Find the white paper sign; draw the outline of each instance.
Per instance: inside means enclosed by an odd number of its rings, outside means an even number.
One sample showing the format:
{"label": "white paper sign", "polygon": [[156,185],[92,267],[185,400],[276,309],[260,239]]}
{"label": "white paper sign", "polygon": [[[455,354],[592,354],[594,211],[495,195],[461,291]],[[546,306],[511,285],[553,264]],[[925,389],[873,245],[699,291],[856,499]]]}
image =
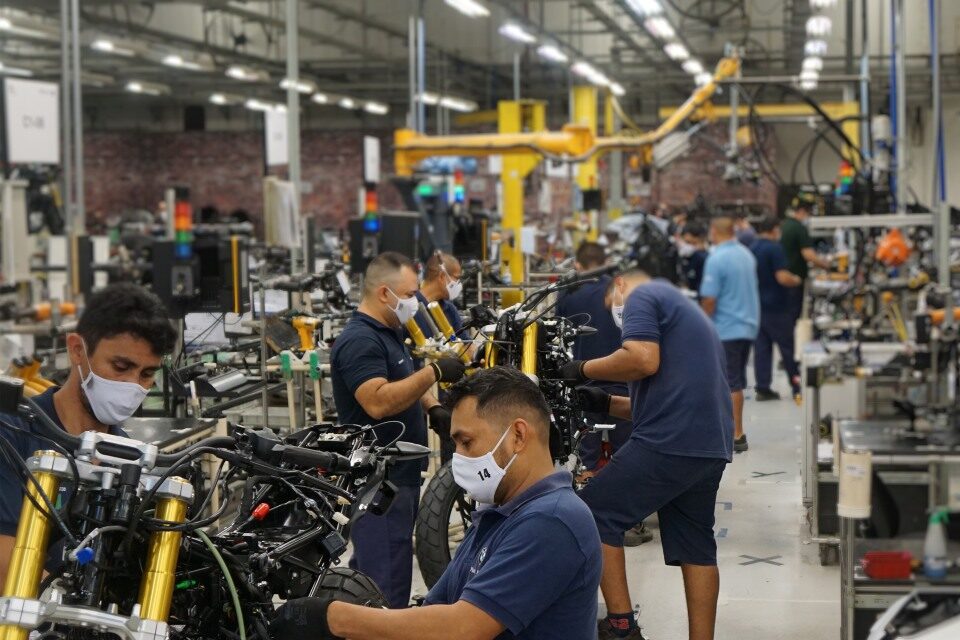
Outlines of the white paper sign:
{"label": "white paper sign", "polygon": [[364,167],[363,179],[365,183],[379,183],[380,179],[380,164],[381,160],[380,149],[380,139],[370,136],[365,136],[363,149]]}
{"label": "white paper sign", "polygon": [[521,251],[526,254],[536,254],[537,226],[523,226],[521,229]]}
{"label": "white paper sign", "polygon": [[60,164],[59,86],[55,83],[7,78],[4,82],[4,90],[6,113],[6,137],[9,162],[15,164],[19,163]]}
{"label": "white paper sign", "polygon": [[546,170],[545,172],[547,177],[556,178],[564,178],[575,177],[576,173],[572,168],[570,163],[561,161],[547,160],[545,163]]}
{"label": "white paper sign", "polygon": [[268,111],[264,113],[266,145],[266,161],[268,166],[287,165],[289,160],[288,149],[288,120],[286,112],[274,111]]}
{"label": "white paper sign", "polygon": [[491,155],[488,159],[488,170],[489,174],[494,175],[500,175],[502,171],[502,156],[496,155]]}

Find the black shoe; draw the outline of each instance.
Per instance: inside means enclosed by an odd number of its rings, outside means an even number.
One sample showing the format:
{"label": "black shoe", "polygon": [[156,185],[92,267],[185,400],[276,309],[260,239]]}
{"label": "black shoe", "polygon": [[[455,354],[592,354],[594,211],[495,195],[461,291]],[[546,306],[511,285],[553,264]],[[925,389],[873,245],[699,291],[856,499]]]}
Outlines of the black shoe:
{"label": "black shoe", "polygon": [[624,543],[624,547],[636,547],[653,540],[653,533],[642,523],[625,532]]}
{"label": "black shoe", "polygon": [[737,453],[747,452],[748,448],[747,438],[744,433],[740,438],[736,438],[734,442],[734,451]]}
{"label": "black shoe", "polygon": [[755,392],[755,397],[756,401],[760,402],[765,401],[771,401],[780,400],[781,398],[779,393],[770,389],[763,389],[757,388]]}
{"label": "black shoe", "polygon": [[626,636],[618,636],[613,630],[607,619],[603,618],[598,621],[598,640],[645,640],[643,635],[639,626],[634,629]]}

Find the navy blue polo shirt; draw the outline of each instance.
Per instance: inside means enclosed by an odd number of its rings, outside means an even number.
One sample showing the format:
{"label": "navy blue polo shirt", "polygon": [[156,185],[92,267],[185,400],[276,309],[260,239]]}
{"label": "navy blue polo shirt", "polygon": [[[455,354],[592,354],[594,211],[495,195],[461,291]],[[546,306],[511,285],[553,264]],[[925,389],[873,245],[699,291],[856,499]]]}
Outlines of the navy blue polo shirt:
{"label": "navy blue polo shirt", "polygon": [[787,288],[781,285],[776,278],[777,271],[788,269],[786,254],[781,243],[772,240],[760,237],[750,247],[756,259],[761,311],[765,313],[785,313],[789,299]]}
{"label": "navy blue polo shirt", "polygon": [[[597,330],[596,334],[579,336],[575,339],[573,351],[575,359],[590,360],[605,357],[620,349],[622,343],[621,330],[614,322],[610,309],[605,304],[606,293],[612,280],[611,276],[602,276],[595,282],[588,282],[573,290],[563,293],[557,304],[557,314],[581,325],[589,326]],[[616,395],[627,395],[626,384],[613,382],[598,382],[597,385]]]}
{"label": "navy blue polo shirt", "polygon": [[[4,460],[0,459],[0,535],[15,536],[18,523],[20,518],[23,499],[23,489],[18,471]],[[38,450],[50,450],[54,447],[47,441],[34,434],[41,433],[33,421],[28,421],[18,415],[0,413],[0,436],[12,444],[22,459],[27,460]],[[53,387],[33,399],[60,429],[66,430],[55,408],[53,397],[60,387]],[[71,483],[62,481],[58,501],[65,499]],[[128,436],[120,427],[114,426],[109,429],[110,434],[124,437]],[[54,540],[59,536],[59,531],[55,526],[52,533]],[[8,425],[22,429],[30,433],[11,430]]]}
{"label": "navy blue polo shirt", "polygon": [[[449,300],[444,299],[437,301],[451,325],[456,335],[462,329],[463,323],[460,313],[456,306]],[[428,322],[419,311],[415,318],[416,322],[423,332],[429,339],[433,334]],[[418,290],[416,296],[419,302],[426,306],[428,305],[428,301],[424,295]]]}
{"label": "navy blue polo shirt", "polygon": [[602,565],[599,534],[593,517],[587,507],[573,491],[571,475],[565,471],[552,474],[503,505],[476,512],[471,526],[447,569],[426,597],[426,604],[453,604],[463,599],[487,613],[508,629],[497,639],[564,640],[595,638],[597,630],[598,589]]}
{"label": "navy blue polo shirt", "polygon": [[[393,421],[400,421],[407,429],[400,440],[423,445],[427,444],[426,424],[419,398],[410,407],[398,408],[398,413],[376,421],[365,412],[355,396],[357,389],[364,383],[375,378],[383,378],[390,382],[402,380],[416,372],[414,362],[403,340],[402,331],[385,325],[366,314],[356,311],[335,341],[331,356],[331,371],[334,399],[340,423],[366,426]],[[390,480],[400,486],[419,486],[421,482],[420,472],[426,469],[426,460],[397,462],[390,472]],[[400,425],[391,422],[375,430],[379,444],[386,445],[400,434]]]}
{"label": "navy blue polo shirt", "polygon": [[733,429],[731,396],[726,379],[724,354],[717,330],[703,311],[666,280],[659,279],[637,287],[629,296],[625,304],[623,341],[642,341],[659,343],[660,365],[656,374],[630,383],[633,429],[632,438],[651,450],[664,454],[732,460]]}
{"label": "navy blue polo shirt", "polygon": [[689,289],[697,293],[698,297],[700,288],[702,282],[705,264],[709,253],[704,249],[698,249],[682,260],[682,265],[685,281]]}

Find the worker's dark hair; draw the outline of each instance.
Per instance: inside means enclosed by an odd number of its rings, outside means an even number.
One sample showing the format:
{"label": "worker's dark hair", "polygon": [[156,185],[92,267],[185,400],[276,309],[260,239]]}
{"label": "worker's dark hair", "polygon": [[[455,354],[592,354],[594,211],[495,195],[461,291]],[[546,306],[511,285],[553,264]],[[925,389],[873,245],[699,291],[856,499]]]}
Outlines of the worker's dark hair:
{"label": "worker's dark hair", "polygon": [[775,216],[764,216],[752,224],[757,233],[770,233],[780,226],[780,222]]}
{"label": "worker's dark hair", "polygon": [[148,342],[155,356],[163,356],[172,353],[177,339],[177,333],[162,302],[155,294],[131,283],[120,283],[110,285],[90,296],[76,326],[76,331],[83,339],[91,356],[101,340],[126,334]]}
{"label": "worker's dark hair", "polygon": [[585,269],[591,269],[603,266],[607,260],[606,251],[603,246],[595,242],[585,241],[578,247],[575,258],[577,262]]}
{"label": "worker's dark hair", "polygon": [[707,230],[705,225],[700,222],[690,222],[683,227],[682,231],[682,235],[690,235],[696,238],[703,239],[707,237]]}
{"label": "worker's dark hair", "polygon": [[413,263],[409,258],[397,252],[388,251],[380,254],[371,261],[365,270],[363,291],[364,295],[371,293],[394,277],[405,267],[415,271]]}
{"label": "worker's dark hair", "polygon": [[452,255],[435,251],[425,263],[424,274],[424,280],[433,280],[439,277],[441,273],[441,259],[444,267],[449,274],[456,266],[459,266],[459,261]]}
{"label": "worker's dark hair", "polygon": [[520,417],[536,427],[545,442],[549,440],[550,409],[537,384],[526,375],[518,370],[510,367],[499,366],[480,370],[450,387],[447,392],[446,405],[452,412],[460,402],[469,397],[476,398],[476,411],[479,416],[498,427],[503,428],[513,419]]}

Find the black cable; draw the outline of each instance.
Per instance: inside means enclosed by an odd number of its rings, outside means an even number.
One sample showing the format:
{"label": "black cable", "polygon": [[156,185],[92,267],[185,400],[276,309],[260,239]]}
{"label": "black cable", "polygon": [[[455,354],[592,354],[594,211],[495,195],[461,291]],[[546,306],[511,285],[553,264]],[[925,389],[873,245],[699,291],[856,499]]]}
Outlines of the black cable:
{"label": "black cable", "polygon": [[1,419],[0,424],[10,430],[22,433],[28,436],[35,437],[50,444],[55,450],[66,458],[70,466],[73,477],[73,481],[70,488],[69,496],[63,509],[65,513],[69,513],[70,507],[78,492],[78,488],[80,481],[80,474],[73,455],[58,443],[54,440],[43,435],[23,429]]}

